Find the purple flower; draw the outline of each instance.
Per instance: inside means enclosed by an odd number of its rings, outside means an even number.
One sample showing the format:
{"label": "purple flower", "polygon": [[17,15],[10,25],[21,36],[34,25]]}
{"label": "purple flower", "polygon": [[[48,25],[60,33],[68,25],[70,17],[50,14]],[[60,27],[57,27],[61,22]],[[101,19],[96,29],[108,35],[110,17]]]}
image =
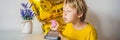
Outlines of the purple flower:
{"label": "purple flower", "polygon": [[29,8],[27,7],[28,3],[24,4],[26,3],[21,3],[21,5],[25,8]]}
{"label": "purple flower", "polygon": [[32,20],[34,16],[34,14],[32,10],[30,8],[32,7],[32,3],[28,8],[28,3],[25,4],[25,3],[20,4],[23,6],[23,9],[20,9],[20,13],[23,19],[26,20]]}

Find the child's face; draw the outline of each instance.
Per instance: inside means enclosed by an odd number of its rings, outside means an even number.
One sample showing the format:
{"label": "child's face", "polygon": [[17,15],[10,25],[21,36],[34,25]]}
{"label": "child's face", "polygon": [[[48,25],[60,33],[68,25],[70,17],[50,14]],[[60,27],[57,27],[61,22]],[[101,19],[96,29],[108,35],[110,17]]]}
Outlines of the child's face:
{"label": "child's face", "polygon": [[65,22],[65,23],[74,22],[79,19],[77,13],[77,9],[76,8],[72,8],[69,4],[64,4],[63,9],[63,18]]}

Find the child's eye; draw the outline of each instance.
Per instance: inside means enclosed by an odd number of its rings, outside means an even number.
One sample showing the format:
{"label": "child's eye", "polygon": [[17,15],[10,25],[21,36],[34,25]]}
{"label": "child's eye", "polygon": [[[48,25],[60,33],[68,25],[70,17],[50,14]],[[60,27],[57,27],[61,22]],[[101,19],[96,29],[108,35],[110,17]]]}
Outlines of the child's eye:
{"label": "child's eye", "polygon": [[63,9],[64,12],[72,12],[69,10],[65,10]]}

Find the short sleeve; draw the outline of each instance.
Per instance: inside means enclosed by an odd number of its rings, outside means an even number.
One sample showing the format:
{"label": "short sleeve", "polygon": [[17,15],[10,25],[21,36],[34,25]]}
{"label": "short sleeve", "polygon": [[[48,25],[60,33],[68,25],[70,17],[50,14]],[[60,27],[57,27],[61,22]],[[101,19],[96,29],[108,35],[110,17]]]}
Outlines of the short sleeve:
{"label": "short sleeve", "polygon": [[89,36],[90,40],[97,40],[97,33],[95,29],[93,30],[91,30],[90,33],[90,38]]}

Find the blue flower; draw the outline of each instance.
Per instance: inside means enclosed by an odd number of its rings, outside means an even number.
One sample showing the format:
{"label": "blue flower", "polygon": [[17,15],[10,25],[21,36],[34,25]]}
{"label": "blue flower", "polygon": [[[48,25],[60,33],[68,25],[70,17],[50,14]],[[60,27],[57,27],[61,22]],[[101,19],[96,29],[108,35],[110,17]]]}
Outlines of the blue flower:
{"label": "blue flower", "polygon": [[26,3],[21,3],[21,4],[23,7],[23,9],[20,9],[20,13],[23,19],[26,20],[32,20],[34,16],[34,14],[32,10],[30,8],[32,7],[32,3],[28,8],[28,3],[24,4]]}

